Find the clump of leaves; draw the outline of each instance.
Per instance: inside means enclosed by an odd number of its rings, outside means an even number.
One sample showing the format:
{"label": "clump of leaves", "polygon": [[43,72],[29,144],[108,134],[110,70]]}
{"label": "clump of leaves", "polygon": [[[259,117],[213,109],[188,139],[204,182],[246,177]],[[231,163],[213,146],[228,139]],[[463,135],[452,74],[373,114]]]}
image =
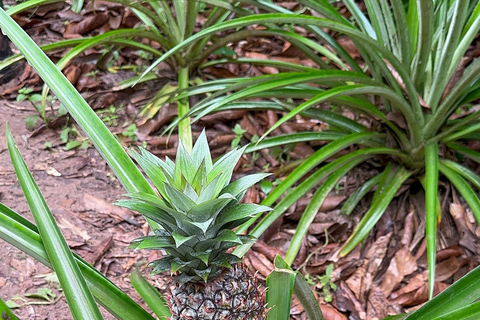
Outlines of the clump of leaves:
{"label": "clump of leaves", "polygon": [[317,275],[313,276],[309,274],[306,275],[305,278],[308,284],[314,287],[317,292],[323,292],[324,301],[328,303],[332,301],[333,293],[337,288],[336,284],[332,280],[331,275],[333,271],[334,265],[330,264],[327,268],[324,275]]}
{"label": "clump of leaves", "polygon": [[[76,126],[66,126],[61,132],[60,137],[61,141],[65,144],[65,149],[66,151],[77,148],[84,149],[89,147],[90,143],[88,139],[83,138],[79,131],[74,127]],[[51,148],[51,143],[50,145],[46,144],[45,147],[47,148]]]}
{"label": "clump of leaves", "polygon": [[138,139],[137,132],[138,134],[138,129],[136,125],[135,123],[131,124],[124,130],[123,130],[121,134],[122,136],[130,138],[130,140],[135,141],[139,140]]}
{"label": "clump of leaves", "polygon": [[246,132],[248,132],[239,125],[238,122],[232,130],[235,134],[235,138],[233,139],[231,143],[231,147],[232,149],[237,147],[239,144],[242,138],[244,133]]}
{"label": "clump of leaves", "polygon": [[99,110],[96,112],[97,114],[107,126],[111,126],[115,127],[119,125],[118,121],[119,117],[118,113],[122,108],[123,107],[118,108],[114,105],[110,105],[109,107],[102,110]]}
{"label": "clump of leaves", "polygon": [[[202,38],[232,28],[243,28],[255,23],[287,39],[302,39],[299,47],[318,66],[293,68],[288,64],[291,71],[245,79],[237,79],[233,84],[201,101],[187,116],[195,116],[195,120],[208,113],[231,108],[266,109],[287,112],[250,151],[282,144],[315,140],[330,141],[302,163],[262,201],[264,205],[278,205],[253,228],[253,236],[260,236],[271,223],[310,189],[316,190],[300,221],[284,261],[290,264],[294,261],[309,227],[324,200],[337,183],[356,166],[367,161],[376,163],[384,169],[368,183],[371,188],[361,194],[355,193],[351,196],[360,198],[376,186],[370,207],[340,252],[340,256],[346,255],[365,239],[380,219],[397,192],[409,178],[416,178],[424,187],[426,210],[426,232],[430,297],[433,293],[437,225],[442,217],[437,193],[439,178],[446,178],[462,195],[480,223],[480,200],[473,188],[480,188],[480,176],[465,165],[451,160],[450,152],[480,163],[480,153],[468,147],[469,141],[478,140],[480,111],[465,112],[461,117],[451,117],[457,109],[467,105],[480,97],[480,60],[471,61],[463,70],[461,61],[480,30],[480,1],[401,1],[373,0],[365,1],[366,13],[352,0],[343,0],[351,18],[346,18],[329,1],[323,0],[316,2],[301,0],[302,4],[312,12],[316,12],[316,16],[294,14],[274,5],[258,5],[264,10],[272,13],[243,17],[205,29],[191,37],[161,58],[163,60]],[[328,131],[287,135],[265,139],[272,132],[286,122],[299,115],[328,123]],[[323,108],[323,103],[329,101],[342,110],[347,109],[354,114],[366,116],[372,124],[378,123],[374,130],[343,115]],[[341,34],[353,42],[364,63],[360,64],[325,29]],[[306,28],[314,37],[316,41],[292,35],[289,23]],[[239,229],[244,230],[256,220],[252,220]],[[324,59],[310,54],[315,49]],[[343,213],[350,213],[356,206],[351,206]],[[293,192],[283,193],[295,185]],[[245,252],[247,245],[236,252]],[[258,101],[259,97],[271,100]]]}

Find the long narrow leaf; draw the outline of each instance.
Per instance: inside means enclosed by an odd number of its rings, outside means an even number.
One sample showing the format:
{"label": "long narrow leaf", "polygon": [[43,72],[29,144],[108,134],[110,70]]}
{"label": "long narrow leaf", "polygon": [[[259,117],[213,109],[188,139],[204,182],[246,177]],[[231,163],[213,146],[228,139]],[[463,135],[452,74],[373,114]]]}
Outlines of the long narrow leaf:
{"label": "long narrow leaf", "polygon": [[[164,42],[152,32],[141,29],[119,29],[117,30],[112,30],[85,40],[80,43],[67,53],[58,61],[56,65],[59,70],[63,70],[73,59],[86,50],[93,47],[107,43],[112,42],[119,39],[127,39],[135,37],[139,37],[160,42],[160,43]],[[44,87],[42,91],[42,104],[44,104],[48,93],[48,82]]]}
{"label": "long narrow leaf", "polygon": [[413,111],[421,126],[423,123],[424,119],[420,104],[418,103],[417,94],[410,77],[409,73],[393,54],[370,37],[359,31],[343,24],[325,19],[302,15],[278,14],[262,14],[259,15],[243,17],[218,24],[212,27],[203,30],[199,32],[173,48],[159,59],[154,62],[145,72],[144,74],[148,73],[152,70],[160,63],[175,53],[201,38],[223,31],[255,24],[259,24],[280,23],[285,24],[289,23],[310,26],[329,28],[341,32],[354,38],[361,42],[364,47],[369,48],[380,54],[378,61],[388,60],[392,66],[398,73],[404,84],[408,95],[414,107]]}
{"label": "long narrow leaf", "polygon": [[427,261],[428,261],[429,300],[433,297],[434,284],[435,280],[436,248],[437,222],[438,182],[438,147],[436,143],[425,146],[425,196],[426,222]]}
{"label": "long narrow leaf", "polygon": [[391,1],[392,9],[395,21],[395,24],[397,32],[398,39],[397,39],[400,49],[401,62],[406,65],[409,65],[411,60],[411,52],[410,39],[408,31],[408,26],[407,17],[403,3],[399,1]]}
{"label": "long narrow leaf", "polygon": [[[286,86],[291,86],[296,84],[314,82],[319,83],[333,81],[349,81],[357,83],[370,84],[375,85],[377,83],[361,74],[352,73],[352,72],[332,70],[318,70],[305,73],[284,73],[273,75],[261,76],[247,81],[243,83],[244,89],[220,100],[216,103],[207,107],[197,106],[196,110],[198,113],[194,120],[196,120],[214,111],[221,106],[239,99],[242,99],[263,91],[278,88],[282,88]],[[254,81],[258,81],[257,85],[252,86]]]}
{"label": "long narrow leaf", "polygon": [[378,36],[375,31],[371,23],[362,11],[355,2],[356,1],[350,0],[345,0],[344,3],[347,7],[350,12],[357,22],[362,30],[367,34],[374,39],[377,39]]}
{"label": "long narrow leaf", "polygon": [[152,286],[143,276],[138,269],[135,269],[130,276],[130,280],[135,289],[146,303],[159,319],[167,319],[172,316],[166,300],[155,287]]}
{"label": "long narrow leaf", "polygon": [[439,163],[439,168],[442,173],[446,176],[459,192],[463,197],[470,207],[478,223],[480,223],[480,200],[478,196],[469,184],[457,173],[441,163]]}
{"label": "long narrow leaf", "polygon": [[274,189],[262,203],[263,204],[269,206],[273,204],[283,193],[295,183],[312,168],[319,164],[326,159],[336,153],[355,143],[359,143],[380,137],[378,134],[368,132],[370,133],[357,133],[351,134],[336,140],[328,144],[314,153],[313,155],[308,158],[298,167],[291,173],[288,176],[284,181]]}
{"label": "long narrow leaf", "polygon": [[460,154],[478,163],[480,163],[480,152],[471,149],[464,146],[453,143],[447,143],[447,146],[451,149]]}
{"label": "long narrow leaf", "polygon": [[463,177],[473,184],[476,188],[480,189],[480,176],[478,176],[475,172],[468,168],[462,165],[447,159],[443,159],[439,161],[447,167]]}
{"label": "long narrow leaf", "polygon": [[341,209],[342,214],[350,215],[356,207],[360,201],[373,187],[379,183],[382,177],[382,174],[378,174],[366,182],[361,186],[355,190],[352,194],[345,202]]}
{"label": "long narrow leaf", "polygon": [[[381,217],[384,212],[398,190],[411,173],[402,167],[395,169],[389,169],[388,165],[385,173],[388,178],[383,182],[383,186],[380,186],[375,194],[370,208],[361,220],[353,233],[349,238],[342,249],[339,255],[344,256],[352,250],[365,238]],[[389,172],[388,170],[392,170],[394,172]]]}
{"label": "long narrow leaf", "polygon": [[306,313],[309,320],[324,320],[324,318],[318,301],[312,291],[312,290],[307,282],[301,274],[297,273],[295,278],[294,293],[302,305]]}
{"label": "long narrow leaf", "polygon": [[473,113],[457,122],[449,128],[445,128],[443,132],[439,134],[435,137],[436,141],[449,142],[454,141],[463,137],[469,134],[480,130],[480,123],[477,122],[480,117],[480,112],[478,111]]}
{"label": "long narrow leaf", "polygon": [[[415,320],[436,319],[436,318],[458,309],[462,308],[480,298],[480,287],[478,284],[478,279],[480,279],[480,266],[474,269],[457,281],[420,308],[408,316],[405,320]],[[461,317],[447,318],[453,320],[460,319],[464,319]]]}
{"label": "long narrow leaf", "polygon": [[387,47],[391,50],[391,48],[389,44],[390,36],[388,35],[387,26],[384,19],[385,18],[384,14],[381,10],[379,1],[365,0],[365,4],[367,9],[370,20],[375,31],[375,38],[379,43],[379,44],[383,45]]}
{"label": "long narrow leaf", "polygon": [[471,65],[467,67],[462,75],[455,84],[453,88],[452,88],[441,102],[437,109],[426,123],[423,129],[424,135],[428,138],[432,137],[444,124],[448,117],[458,106],[457,101],[466,95],[472,87],[473,83],[477,82],[480,69],[480,60],[475,60]]}
{"label": "long narrow leaf", "polygon": [[19,320],[8,307],[4,301],[3,301],[0,296],[0,310],[1,318],[4,320]]}
{"label": "long narrow leaf", "polygon": [[409,132],[415,135],[415,139],[419,139],[420,131],[418,127],[418,123],[414,116],[410,107],[406,104],[404,100],[395,94],[391,90],[378,86],[349,85],[347,86],[339,86],[321,93],[297,107],[274,124],[264,135],[265,136],[296,115],[322,102],[338,96],[345,95],[366,94],[368,93],[373,94],[377,94],[386,98],[400,110],[405,117],[409,128]]}
{"label": "long narrow leaf", "polygon": [[409,11],[414,6],[416,15],[414,19],[418,20],[418,27],[417,42],[413,48],[416,48],[411,67],[411,73],[417,87],[419,87],[423,82],[426,76],[427,72],[425,71],[428,66],[428,61],[431,50],[432,41],[434,5],[432,1],[416,1],[410,1]]}
{"label": "long narrow leaf", "polygon": [[64,0],[30,0],[18,4],[9,8],[10,9],[6,10],[7,14],[12,15],[25,11],[32,8],[38,7],[44,5],[50,4],[63,1]]}
{"label": "long narrow leaf", "polygon": [[290,269],[285,269],[276,267],[266,279],[267,285],[267,291],[266,296],[267,308],[272,308],[268,311],[267,320],[286,320],[290,319],[290,309],[292,298],[295,281],[296,272],[295,272]]}
{"label": "long narrow leaf", "polygon": [[[324,318],[318,301],[309,285],[304,278],[299,272],[296,272],[293,292],[298,299],[301,303],[306,313],[309,320],[324,320]],[[287,269],[291,270],[291,268],[281,256],[277,255],[274,262],[276,268],[283,269]]]}
{"label": "long narrow leaf", "polygon": [[333,132],[300,132],[298,133],[288,134],[265,139],[257,143],[252,143],[245,149],[245,153],[249,153],[257,151],[264,149],[277,147],[300,142],[308,142],[321,140],[322,141],[327,141],[336,140],[346,135],[345,134]]}
{"label": "long narrow leaf", "polygon": [[347,174],[356,164],[354,161],[338,169],[323,182],[321,186],[313,196],[303,214],[302,215],[288,249],[285,258],[285,262],[290,265],[292,264],[300,249],[302,243],[318,211],[330,192],[345,174]]}
{"label": "long narrow leaf", "polygon": [[457,309],[453,311],[434,318],[433,320],[454,320],[458,319],[465,320],[478,320],[480,317],[480,301],[478,301],[471,304],[472,305],[467,305],[461,308]]}
{"label": "long narrow leaf", "polygon": [[[134,48],[148,52],[152,53],[152,54],[160,57],[163,53],[149,46],[136,41],[125,39],[112,39],[110,43],[123,46]],[[73,47],[87,40],[89,38],[82,38],[80,39],[72,39],[64,40],[49,44],[41,46],[40,47],[44,53],[59,49]],[[11,65],[26,58],[21,54],[15,54],[0,62],[0,70],[2,70],[10,65]],[[116,89],[122,86],[117,86]]]}
{"label": "long narrow leaf", "polygon": [[[368,148],[354,151],[324,166],[306,179],[292,191],[287,193],[285,197],[275,206],[274,210],[270,212],[254,227],[250,233],[252,236],[257,237],[261,236],[265,230],[293,204],[320,181],[339,168],[353,161],[358,164],[372,157],[376,154],[384,154],[402,157],[402,155],[398,150],[387,148]],[[234,254],[240,257],[246,253],[251,245],[243,245],[235,249]],[[240,233],[244,231],[255,222],[257,218],[253,218],[238,228],[236,232]],[[265,200],[262,204],[266,204]]]}
{"label": "long narrow leaf", "polygon": [[56,273],[74,319],[103,319],[83,276],[55,220],[17,148],[7,125],[6,128],[6,135],[9,153],[18,179],[33,216],[35,220],[44,245],[54,270]]}
{"label": "long narrow leaf", "polygon": [[[451,66],[452,58],[455,51],[451,48],[457,48],[465,20],[468,3],[467,1],[456,1],[452,3],[453,7],[453,16],[448,26],[449,30],[444,44],[439,49],[440,51],[435,58],[434,71],[432,76],[433,82],[425,96],[425,102],[435,111],[438,103],[442,97],[438,92],[443,92],[448,83],[450,78],[457,66]],[[446,73],[451,72],[452,74]]]}

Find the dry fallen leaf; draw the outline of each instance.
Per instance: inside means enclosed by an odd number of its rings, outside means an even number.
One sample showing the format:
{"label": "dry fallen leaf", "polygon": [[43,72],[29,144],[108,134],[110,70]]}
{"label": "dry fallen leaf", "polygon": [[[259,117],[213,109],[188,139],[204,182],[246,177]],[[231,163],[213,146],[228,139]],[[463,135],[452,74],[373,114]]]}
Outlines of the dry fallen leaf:
{"label": "dry fallen leaf", "polygon": [[374,278],[385,256],[389,241],[393,233],[391,232],[386,235],[379,237],[375,243],[371,246],[367,252],[363,266],[357,269],[351,277],[345,282],[355,295],[359,301],[364,302],[366,298],[365,293],[369,291]]}
{"label": "dry fallen leaf", "polygon": [[129,211],[123,208],[111,205],[111,204],[103,200],[88,194],[84,194],[84,202],[86,210],[90,210],[94,211],[98,213],[106,214],[117,220],[117,222],[121,222],[125,221],[131,224],[136,225],[140,225],[135,219],[129,212]]}
{"label": "dry fallen leaf", "polygon": [[52,167],[48,167],[46,171],[47,174],[52,176],[59,177],[61,176],[61,173],[56,170],[56,169]]}
{"label": "dry fallen leaf", "polygon": [[388,314],[388,307],[390,304],[386,298],[386,296],[380,287],[372,286],[369,293],[367,301],[367,319],[376,320],[384,319]]}
{"label": "dry fallen leaf", "polygon": [[347,320],[348,318],[332,306],[328,304],[327,305],[321,304],[320,303],[320,307],[325,320]]}
{"label": "dry fallen leaf", "polygon": [[392,291],[398,287],[405,276],[410,274],[417,269],[417,264],[415,259],[405,245],[396,252],[386,272],[383,280],[380,286],[386,296],[389,296]]}

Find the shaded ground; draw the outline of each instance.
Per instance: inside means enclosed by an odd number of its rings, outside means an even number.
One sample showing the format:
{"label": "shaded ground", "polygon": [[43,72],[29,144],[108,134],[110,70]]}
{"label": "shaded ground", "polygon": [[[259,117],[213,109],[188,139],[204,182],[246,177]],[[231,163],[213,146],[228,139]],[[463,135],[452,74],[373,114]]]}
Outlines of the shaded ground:
{"label": "shaded ground", "polygon": [[[132,239],[145,235],[146,229],[143,218],[119,208],[109,205],[123,194],[123,190],[117,180],[113,178],[102,159],[92,147],[87,150],[69,151],[42,149],[46,141],[58,139],[58,132],[46,130],[40,137],[29,138],[31,133],[25,127],[25,118],[31,113],[20,110],[16,107],[25,107],[25,104],[1,102],[0,109],[0,201],[32,221],[32,219],[10,162],[4,135],[6,121],[7,121],[23,156],[42,192],[71,248],[107,276],[118,286],[134,298],[138,298],[128,281],[129,274],[136,264],[149,258],[141,253],[133,253],[131,249],[126,249]],[[14,311],[21,319],[71,319],[70,313],[56,283],[47,281],[52,274],[50,270],[4,241],[0,241],[0,295],[2,299],[7,300],[44,289],[51,289],[56,296],[52,302],[41,299],[14,300],[19,304],[27,303],[22,307]],[[105,319],[114,319],[104,311]],[[38,305],[29,303],[43,303]]]}

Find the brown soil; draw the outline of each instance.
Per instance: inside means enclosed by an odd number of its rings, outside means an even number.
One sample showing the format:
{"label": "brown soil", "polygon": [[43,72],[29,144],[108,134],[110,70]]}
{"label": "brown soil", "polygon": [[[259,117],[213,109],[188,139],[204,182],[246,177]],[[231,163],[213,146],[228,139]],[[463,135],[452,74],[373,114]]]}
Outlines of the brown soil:
{"label": "brown soil", "polygon": [[[23,110],[30,107],[22,103],[0,102],[0,201],[33,222],[32,218],[10,161],[4,134],[7,120],[17,144],[57,221],[70,247],[78,254],[91,263],[124,291],[138,301],[139,298],[129,282],[129,275],[136,264],[149,258],[127,248],[131,240],[144,235],[146,228],[144,220],[141,216],[131,217],[131,213],[110,205],[125,192],[94,148],[85,150],[65,151],[61,148],[42,149],[46,141],[58,139],[59,132],[48,130],[37,137],[30,137],[31,133],[26,129],[25,118],[32,113]],[[14,310],[19,319],[71,319],[69,309],[57,283],[47,281],[52,271],[5,241],[0,241],[0,297],[6,301],[18,296],[23,297],[27,293],[34,293],[43,288],[51,288],[57,297],[51,302],[39,299],[14,300],[19,304],[27,303],[22,307]],[[105,319],[114,319],[104,309]]]}

